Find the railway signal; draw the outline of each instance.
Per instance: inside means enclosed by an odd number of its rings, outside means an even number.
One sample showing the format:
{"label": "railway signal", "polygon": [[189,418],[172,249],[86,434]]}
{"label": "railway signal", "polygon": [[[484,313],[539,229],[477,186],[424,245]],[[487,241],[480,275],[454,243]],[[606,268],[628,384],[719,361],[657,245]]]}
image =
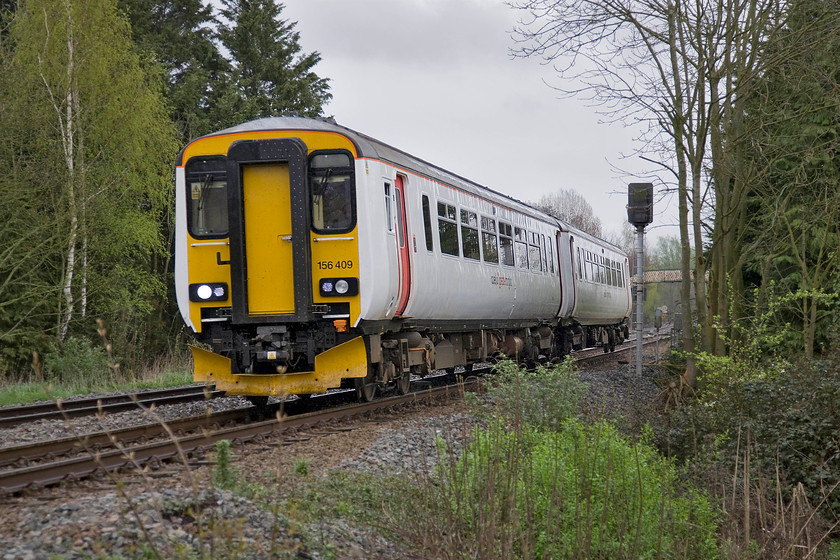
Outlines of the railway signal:
{"label": "railway signal", "polygon": [[637,247],[636,251],[637,263],[637,276],[638,280],[635,285],[637,310],[636,315],[636,369],[637,375],[641,376],[642,372],[643,338],[643,292],[644,228],[653,221],[652,211],[653,203],[653,183],[629,183],[628,188],[628,202],[627,206],[628,220],[637,230]]}

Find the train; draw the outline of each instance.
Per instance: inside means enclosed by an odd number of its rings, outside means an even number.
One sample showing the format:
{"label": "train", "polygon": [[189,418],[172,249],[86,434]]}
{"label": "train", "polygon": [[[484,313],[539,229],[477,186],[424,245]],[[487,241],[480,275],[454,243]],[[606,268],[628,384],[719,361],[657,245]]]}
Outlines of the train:
{"label": "train", "polygon": [[180,313],[198,343],[192,346],[195,381],[215,384],[217,389],[263,403],[268,396],[309,395],[339,388],[355,389],[358,399],[371,401],[382,388],[408,393],[412,377],[486,362],[503,355],[525,362],[560,359],[576,348],[598,346],[609,352],[627,338],[631,301],[629,263],[621,249],[500,192],[478,184],[329,119],[283,116],[257,119],[198,138],[184,147],[176,161],[175,289]]}

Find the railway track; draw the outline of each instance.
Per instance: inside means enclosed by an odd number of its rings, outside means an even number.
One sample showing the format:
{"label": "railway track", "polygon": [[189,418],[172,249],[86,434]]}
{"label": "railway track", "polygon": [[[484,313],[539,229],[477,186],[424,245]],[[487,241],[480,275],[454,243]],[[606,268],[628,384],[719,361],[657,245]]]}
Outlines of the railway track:
{"label": "railway track", "polygon": [[[465,389],[473,389],[479,381],[473,377],[464,385],[445,384],[454,376],[443,375],[426,379],[414,384],[427,388],[404,396],[385,397],[369,403],[347,405],[255,422],[259,409],[251,407],[193,417],[164,423],[159,423],[16,446],[0,449],[0,495],[14,493],[29,488],[39,488],[70,480],[76,480],[122,468],[140,468],[174,458],[189,462],[191,455],[209,450],[218,440],[227,439],[238,443],[269,438],[289,443],[315,435],[351,430],[345,425],[364,415],[460,394]],[[577,352],[575,357],[583,367],[633,357],[635,341],[629,341],[609,354],[600,349],[589,349]],[[64,412],[79,415],[96,412],[136,408],[138,403],[161,402],[146,394],[126,402],[125,396],[118,402],[90,404],[92,399]],[[195,391],[196,387],[186,388],[182,387],[169,392],[157,391],[158,397],[178,399],[217,397],[217,391]],[[43,410],[16,416],[10,415],[0,420],[15,419],[23,421],[34,416],[51,412],[48,405],[39,405]],[[488,372],[492,367],[475,367],[468,375],[473,376]],[[279,404],[263,412],[273,416],[279,409]],[[294,412],[295,402],[283,404],[290,408],[283,412]],[[645,340],[646,347],[657,343],[656,339]],[[36,407],[13,407],[19,410],[32,409]]]}
{"label": "railway track", "polygon": [[182,387],[103,397],[99,397],[66,401],[59,399],[53,402],[0,408],[0,428],[13,426],[42,419],[56,419],[89,416],[104,412],[111,413],[129,410],[136,410],[139,406],[148,407],[153,404],[157,406],[168,404],[196,401],[223,396],[223,392],[201,385],[191,385]]}
{"label": "railway track", "polygon": [[[6,465],[7,469],[0,471],[0,495],[8,495],[29,488],[35,489],[67,481],[73,481],[123,468],[143,469],[173,458],[189,463],[191,455],[205,452],[217,442],[225,439],[237,443],[271,438],[282,443],[299,441],[303,438],[351,430],[346,424],[369,414],[460,396],[463,390],[471,388],[478,382],[474,379],[460,385],[447,385],[416,392],[403,396],[388,397],[368,403],[350,405],[291,416],[247,423],[241,423],[252,414],[253,408],[188,419],[152,428],[147,426],[117,431],[85,435],[60,441],[18,446],[0,453],[0,464]],[[56,454],[71,454],[64,457],[54,458]],[[234,424],[225,428],[224,423]]]}

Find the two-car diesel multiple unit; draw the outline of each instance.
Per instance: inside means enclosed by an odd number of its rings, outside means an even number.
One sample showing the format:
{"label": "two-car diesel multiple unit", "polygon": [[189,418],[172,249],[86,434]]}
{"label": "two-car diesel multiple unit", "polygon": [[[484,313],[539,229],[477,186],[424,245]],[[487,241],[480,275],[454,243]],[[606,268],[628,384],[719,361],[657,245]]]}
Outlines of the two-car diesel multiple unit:
{"label": "two-car diesel multiple unit", "polygon": [[330,121],[295,117],[276,117],[252,121],[194,140],[181,152],[176,171],[176,293],[183,320],[209,350],[193,348],[196,381],[212,382],[227,393],[257,397],[316,393],[342,386],[355,387],[361,399],[372,399],[377,387],[393,384],[401,392],[408,392],[411,375],[474,364],[501,353],[527,360],[558,357],[583,346],[600,345],[607,351],[626,337],[630,298],[628,260],[617,247],[564,224],[547,214]]}

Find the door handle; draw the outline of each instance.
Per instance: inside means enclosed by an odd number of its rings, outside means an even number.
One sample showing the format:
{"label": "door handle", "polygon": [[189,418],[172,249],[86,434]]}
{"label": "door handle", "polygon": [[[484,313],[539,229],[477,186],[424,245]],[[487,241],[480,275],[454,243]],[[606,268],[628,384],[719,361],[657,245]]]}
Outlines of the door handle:
{"label": "door handle", "polygon": [[292,240],[292,235],[286,235],[284,236],[280,236],[280,239],[283,241],[291,242]]}

